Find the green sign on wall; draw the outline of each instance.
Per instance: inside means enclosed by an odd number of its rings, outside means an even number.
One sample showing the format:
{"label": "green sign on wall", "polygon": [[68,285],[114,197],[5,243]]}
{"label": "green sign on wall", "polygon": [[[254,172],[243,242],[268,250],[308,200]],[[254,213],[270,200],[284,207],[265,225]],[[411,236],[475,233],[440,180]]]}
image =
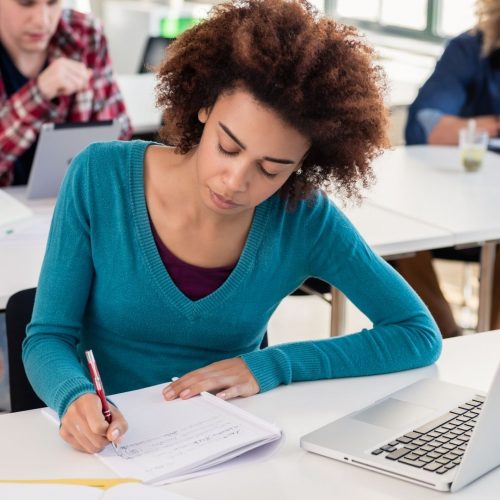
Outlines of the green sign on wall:
{"label": "green sign on wall", "polygon": [[164,37],[171,38],[175,38],[187,29],[188,29],[198,23],[200,19],[194,18],[186,18],[182,17],[176,18],[168,18],[166,17],[161,19],[160,24],[160,35]]}

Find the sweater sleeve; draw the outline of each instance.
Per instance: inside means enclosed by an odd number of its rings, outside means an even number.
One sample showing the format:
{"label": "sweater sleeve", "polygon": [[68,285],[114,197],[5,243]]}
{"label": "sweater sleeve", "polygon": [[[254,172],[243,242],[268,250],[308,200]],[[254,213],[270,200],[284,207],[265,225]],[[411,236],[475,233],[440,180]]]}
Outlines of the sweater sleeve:
{"label": "sweater sleeve", "polygon": [[91,255],[89,210],[87,206],[89,147],[73,160],[60,191],[53,218],[37,291],[32,319],[27,329],[27,336],[23,345],[23,359],[27,375],[35,391],[41,399],[61,416],[66,412],[67,408],[76,398],[85,393],[93,391],[93,385],[88,379],[79,361],[76,348],[79,341],[82,320],[93,277],[93,267]]}
{"label": "sweater sleeve", "polygon": [[354,334],[319,340],[288,343],[244,354],[242,358],[254,375],[262,392],[283,384],[300,381],[380,374],[421,367],[433,363],[439,356],[441,349],[441,336],[436,325],[425,306],[405,281],[384,261],[373,252],[357,232],[350,222],[329,200],[317,201],[316,214],[303,226],[308,228],[308,234],[302,236],[301,240],[313,242],[310,252],[310,275],[319,277],[341,290],[373,323],[373,327]]}

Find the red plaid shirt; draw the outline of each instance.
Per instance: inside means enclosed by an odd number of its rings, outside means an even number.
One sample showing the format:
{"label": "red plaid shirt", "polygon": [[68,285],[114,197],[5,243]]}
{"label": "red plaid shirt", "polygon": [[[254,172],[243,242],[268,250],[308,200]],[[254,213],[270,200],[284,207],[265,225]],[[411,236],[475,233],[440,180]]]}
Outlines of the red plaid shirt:
{"label": "red plaid shirt", "polygon": [[121,125],[120,139],[127,140],[132,134],[132,129],[120,91],[114,79],[106,41],[102,28],[93,17],[71,10],[64,10],[56,31],[48,45],[48,64],[60,57],[70,58],[83,63],[94,71],[87,89],[70,96],[61,96],[52,100],[46,100],[41,94],[35,78],[30,81],[8,99],[1,73],[0,75],[0,186],[8,185],[12,182],[14,161],[28,149],[36,139],[43,124],[47,122],[59,123],[97,121],[117,118]]}

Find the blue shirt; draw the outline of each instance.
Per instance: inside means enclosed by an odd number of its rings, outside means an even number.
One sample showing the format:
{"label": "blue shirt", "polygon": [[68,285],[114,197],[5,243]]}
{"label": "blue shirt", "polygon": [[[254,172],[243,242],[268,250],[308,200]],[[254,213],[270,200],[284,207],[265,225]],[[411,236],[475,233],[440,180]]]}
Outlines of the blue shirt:
{"label": "blue shirt", "polygon": [[[262,392],[295,381],[376,374],[424,366],[436,361],[441,349],[441,336],[426,307],[399,275],[370,249],[344,215],[323,194],[318,194],[313,203],[300,202],[294,212],[288,211],[277,194],[256,207],[248,237],[238,262],[226,281],[214,292],[199,300],[191,300],[178,289],[167,272],[157,249],[149,221],[144,192],[144,155],[149,142],[135,141],[93,144],[75,158],[63,183],[57,202],[37,292],[33,316],[23,348],[23,358],[28,376],[37,394],[62,416],[73,399],[93,390],[82,354],[85,349],[93,349],[104,385],[109,394],[161,383],[218,360],[241,356],[255,377]],[[318,277],[336,286],[373,321],[373,327],[351,335],[314,341],[296,342],[260,349],[261,342],[271,316],[281,301],[310,276]]]}
{"label": "blue shirt", "polygon": [[433,110],[443,114],[465,117],[500,114],[500,54],[497,49],[488,57],[481,56],[482,34],[466,32],[451,40],[445,49],[432,74],[419,91],[416,99],[409,109],[408,119],[405,134],[406,144],[426,144],[430,126],[426,126],[426,119],[431,118],[429,125],[435,124],[437,115],[423,114],[422,111]]}

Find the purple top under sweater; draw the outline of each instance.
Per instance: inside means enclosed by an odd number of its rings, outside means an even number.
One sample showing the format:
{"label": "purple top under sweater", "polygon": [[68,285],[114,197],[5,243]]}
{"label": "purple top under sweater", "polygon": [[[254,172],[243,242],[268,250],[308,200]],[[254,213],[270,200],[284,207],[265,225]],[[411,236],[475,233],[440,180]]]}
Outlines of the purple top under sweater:
{"label": "purple top under sweater", "polygon": [[184,262],[172,253],[162,241],[158,235],[151,221],[151,227],[155,242],[161,258],[172,280],[182,293],[192,300],[197,300],[209,295],[221,286],[229,276],[233,270],[236,264],[229,266],[210,268],[201,267]]}

